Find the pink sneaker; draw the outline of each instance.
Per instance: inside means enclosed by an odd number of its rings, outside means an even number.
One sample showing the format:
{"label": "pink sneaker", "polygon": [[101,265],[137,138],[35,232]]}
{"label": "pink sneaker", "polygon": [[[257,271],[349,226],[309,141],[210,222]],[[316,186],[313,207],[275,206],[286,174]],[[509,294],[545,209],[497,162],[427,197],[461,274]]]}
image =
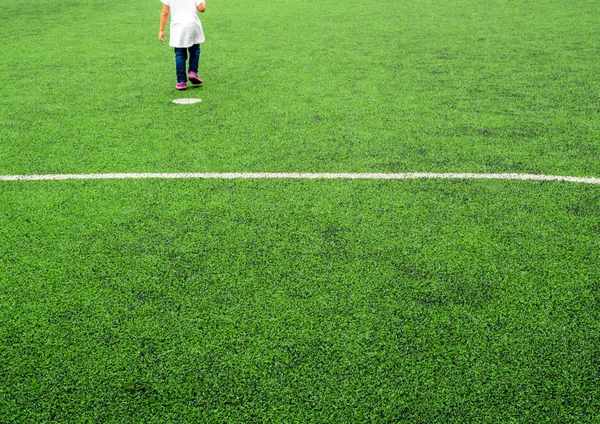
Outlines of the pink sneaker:
{"label": "pink sneaker", "polygon": [[176,89],[179,90],[185,90],[187,88],[187,84],[184,82],[179,82],[178,84],[177,82]]}
{"label": "pink sneaker", "polygon": [[189,81],[194,84],[202,84],[203,82],[201,78],[200,79],[196,72],[189,72],[188,77]]}

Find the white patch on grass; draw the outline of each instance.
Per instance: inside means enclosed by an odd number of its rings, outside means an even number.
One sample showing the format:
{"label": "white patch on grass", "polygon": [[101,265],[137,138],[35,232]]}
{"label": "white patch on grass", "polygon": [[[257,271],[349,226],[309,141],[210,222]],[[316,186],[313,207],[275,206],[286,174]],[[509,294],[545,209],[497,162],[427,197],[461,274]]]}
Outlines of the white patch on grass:
{"label": "white patch on grass", "polygon": [[420,179],[479,179],[502,180],[549,181],[558,181],[591,184],[600,184],[600,178],[588,177],[559,176],[527,174],[488,174],[466,173],[243,173],[238,173],[115,173],[93,174],[59,174],[37,175],[10,175],[0,176],[0,181],[11,181],[78,180],[115,179],[338,179],[393,180]]}
{"label": "white patch on grass", "polygon": [[193,104],[202,102],[202,99],[198,98],[180,98],[179,99],[175,99],[171,102],[173,103],[178,104]]}

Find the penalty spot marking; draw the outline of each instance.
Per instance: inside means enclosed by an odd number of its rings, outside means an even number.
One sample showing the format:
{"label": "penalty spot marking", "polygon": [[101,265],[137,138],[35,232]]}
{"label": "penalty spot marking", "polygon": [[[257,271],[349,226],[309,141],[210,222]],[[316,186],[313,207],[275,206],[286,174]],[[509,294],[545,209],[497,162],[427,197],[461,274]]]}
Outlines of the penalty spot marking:
{"label": "penalty spot marking", "polygon": [[122,179],[309,179],[386,180],[429,179],[478,179],[501,180],[550,181],[558,181],[591,184],[600,184],[600,178],[525,174],[488,174],[466,173],[105,173],[103,174],[59,174],[37,175],[0,175],[0,181],[42,181],[75,180]]}
{"label": "penalty spot marking", "polygon": [[203,102],[201,98],[181,98],[179,99],[174,99],[172,102],[172,103],[177,104],[191,104]]}

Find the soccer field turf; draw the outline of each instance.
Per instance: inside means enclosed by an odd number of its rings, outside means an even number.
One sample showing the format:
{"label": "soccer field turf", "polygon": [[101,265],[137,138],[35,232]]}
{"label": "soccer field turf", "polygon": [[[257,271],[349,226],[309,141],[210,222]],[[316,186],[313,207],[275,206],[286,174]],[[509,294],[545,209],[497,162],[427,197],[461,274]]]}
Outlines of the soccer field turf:
{"label": "soccer field turf", "polygon": [[[600,185],[583,183],[487,180],[174,180],[136,179],[73,181],[0,181],[0,422],[597,422],[600,418]],[[600,178],[600,6],[599,2],[422,0],[292,2],[288,0],[211,1],[201,17],[207,37],[200,63],[204,86],[176,93],[173,50],[157,41],[160,2],[45,1],[3,5],[1,17],[0,175],[192,172],[410,172],[519,173]],[[201,96],[202,104],[174,106],[172,99]]]}

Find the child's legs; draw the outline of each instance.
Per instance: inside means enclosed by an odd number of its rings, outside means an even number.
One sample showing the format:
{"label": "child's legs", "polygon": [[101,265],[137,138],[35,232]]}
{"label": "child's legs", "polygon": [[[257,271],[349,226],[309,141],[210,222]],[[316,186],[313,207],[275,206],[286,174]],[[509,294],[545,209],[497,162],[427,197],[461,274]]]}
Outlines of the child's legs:
{"label": "child's legs", "polygon": [[200,50],[200,44],[196,44],[188,48],[189,54],[189,72],[193,72],[197,73],[198,71],[201,48]]}
{"label": "child's legs", "polygon": [[176,59],[176,66],[177,82],[187,82],[186,66],[187,58],[188,57],[186,48],[178,48],[174,48]]}

